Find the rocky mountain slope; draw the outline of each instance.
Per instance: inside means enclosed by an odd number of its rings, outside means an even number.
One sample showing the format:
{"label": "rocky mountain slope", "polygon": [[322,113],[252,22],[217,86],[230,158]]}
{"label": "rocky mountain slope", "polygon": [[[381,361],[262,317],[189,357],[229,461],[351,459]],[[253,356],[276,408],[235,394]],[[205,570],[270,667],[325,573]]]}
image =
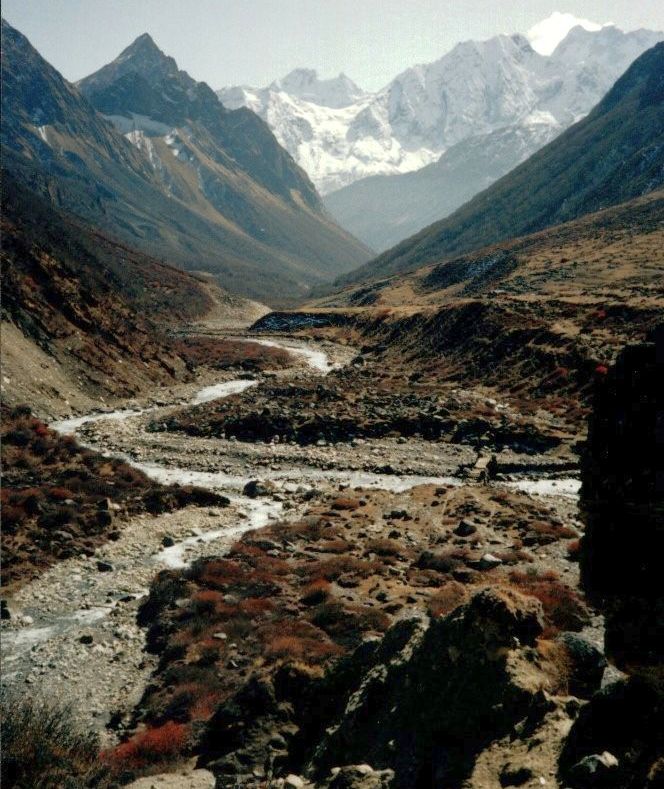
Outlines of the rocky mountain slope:
{"label": "rocky mountain slope", "polygon": [[3,401],[10,403],[30,402],[34,407],[58,413],[93,400],[103,405],[104,398],[128,397],[148,388],[184,379],[189,375],[186,362],[164,331],[169,326],[197,319],[211,311],[217,301],[227,298],[213,283],[173,268],[117,242],[67,216],[5,175],[2,205],[2,249]]}
{"label": "rocky mountain slope", "polygon": [[280,141],[309,174],[324,195],[325,206],[340,224],[379,253],[444,217],[551,141],[572,123],[587,114],[635,58],[662,38],[662,34],[643,30],[625,33],[612,25],[596,25],[556,13],[529,32],[528,36],[500,36],[485,42],[464,42],[436,62],[409,68],[378,93],[363,92],[343,74],[332,80],[320,80],[312,70],[300,69],[262,89],[235,87],[217,91],[228,108],[250,107],[268,122]]}
{"label": "rocky mountain slope", "polygon": [[357,282],[377,279],[399,272],[405,272],[474,248],[538,230],[661,188],[664,183],[664,91],[664,42],[652,48],[637,59],[590,114],[446,219],[439,221],[348,275],[344,280]]}
{"label": "rocky mountain slope", "polygon": [[505,127],[487,134],[470,136],[450,147],[437,161],[414,172],[392,175],[379,175],[363,178],[324,197],[325,206],[339,223],[378,252],[388,249],[430,224],[451,213],[557,136],[562,130],[561,126],[550,123],[548,119],[536,115],[522,123]]}
{"label": "rocky mountain slope", "polygon": [[[186,269],[211,271],[229,289],[256,297],[280,293],[286,298],[306,293],[311,283],[327,279],[367,258],[365,249],[324,215],[318,197],[304,173],[280,147],[264,123],[248,111],[226,112],[208,87],[189,78],[144,35],[114,62],[85,82],[91,98],[118,115],[124,112],[129,140],[102,117],[79,92],[40,57],[24,36],[3,21],[3,166],[18,180],[91,224],[150,254],[157,254]],[[143,118],[143,128],[132,120],[132,110]]]}

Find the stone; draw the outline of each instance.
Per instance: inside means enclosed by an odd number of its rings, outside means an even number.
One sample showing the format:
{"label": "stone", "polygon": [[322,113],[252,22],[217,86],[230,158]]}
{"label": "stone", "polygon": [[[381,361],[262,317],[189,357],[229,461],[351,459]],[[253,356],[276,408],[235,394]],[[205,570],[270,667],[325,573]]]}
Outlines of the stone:
{"label": "stone", "polygon": [[90,634],[84,634],[79,637],[79,642],[84,645],[90,645],[92,644],[94,640],[92,635]]}
{"label": "stone", "polygon": [[112,512],[105,510],[98,511],[96,519],[98,524],[103,527],[108,527],[112,525],[113,521],[113,516]]}
{"label": "stone", "polygon": [[389,769],[377,771],[365,764],[359,765],[347,765],[340,768],[333,768],[329,782],[325,782],[323,786],[329,789],[386,789],[392,784],[394,777],[394,772]]}
{"label": "stone", "polygon": [[605,786],[610,779],[609,776],[618,768],[619,762],[610,752],[606,751],[600,754],[592,754],[583,758],[572,767],[571,775],[576,782],[579,789],[588,789],[595,788],[600,789]]}
{"label": "stone", "polygon": [[590,698],[600,687],[607,662],[602,652],[583,636],[573,632],[563,632],[556,639],[565,649],[569,657],[570,668],[569,685],[569,693],[580,698]]}
{"label": "stone", "polygon": [[96,563],[97,570],[100,572],[112,572],[114,569],[113,565],[110,562],[102,560],[98,560]]}
{"label": "stone", "polygon": [[161,543],[164,548],[172,547],[175,545],[175,541],[172,536],[166,535],[162,538],[162,539]]}
{"label": "stone", "polygon": [[305,781],[299,776],[292,774],[288,774],[284,780],[284,787],[288,787],[288,789],[302,789],[305,785]]}
{"label": "stone", "polygon": [[455,535],[463,537],[467,537],[477,532],[477,527],[473,524],[463,519],[453,531]]}
{"label": "stone", "polygon": [[501,559],[490,553],[485,553],[481,558],[479,562],[479,568],[483,570],[488,570],[497,567],[503,563]]}
{"label": "stone", "polygon": [[243,495],[244,495],[250,498],[255,498],[268,495],[273,491],[274,485],[269,482],[263,482],[259,480],[251,480],[243,487]]}
{"label": "stone", "polygon": [[11,620],[11,614],[6,600],[2,599],[4,600],[0,600],[0,620]]}

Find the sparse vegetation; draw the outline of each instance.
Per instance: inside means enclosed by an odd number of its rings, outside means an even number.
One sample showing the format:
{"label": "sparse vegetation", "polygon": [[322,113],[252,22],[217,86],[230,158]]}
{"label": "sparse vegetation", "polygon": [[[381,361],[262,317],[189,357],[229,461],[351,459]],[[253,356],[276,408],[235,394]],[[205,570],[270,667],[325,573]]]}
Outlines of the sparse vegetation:
{"label": "sparse vegetation", "polygon": [[559,631],[578,631],[589,622],[589,613],[578,591],[563,583],[555,571],[546,571],[542,573],[534,571],[523,572],[515,570],[509,573],[509,582],[521,592],[536,597],[542,603],[547,622],[546,637],[550,637]]}
{"label": "sparse vegetation", "polygon": [[2,515],[3,586],[17,585],[59,560],[81,553],[92,555],[99,544],[118,536],[123,518],[138,512],[160,513],[192,504],[201,506],[222,505],[227,500],[212,492],[194,487],[162,486],[151,481],[142,473],[117,458],[106,458],[91,450],[81,447],[72,436],[61,436],[34,417],[26,405],[12,409],[2,406],[2,444],[3,486],[0,492]]}
{"label": "sparse vegetation", "polygon": [[74,724],[69,710],[22,694],[20,698],[15,695],[9,697],[4,692],[0,700],[2,704],[2,757],[1,761],[2,783],[4,787],[18,789],[80,789],[93,786],[101,789],[110,785],[109,770],[99,760],[99,743],[95,734],[80,729]]}
{"label": "sparse vegetation", "polygon": [[292,364],[294,360],[291,354],[283,349],[266,346],[255,342],[236,341],[223,338],[216,338],[201,336],[185,337],[175,342],[174,348],[186,361],[193,368],[204,366],[222,370],[235,369],[254,372],[286,368]]}

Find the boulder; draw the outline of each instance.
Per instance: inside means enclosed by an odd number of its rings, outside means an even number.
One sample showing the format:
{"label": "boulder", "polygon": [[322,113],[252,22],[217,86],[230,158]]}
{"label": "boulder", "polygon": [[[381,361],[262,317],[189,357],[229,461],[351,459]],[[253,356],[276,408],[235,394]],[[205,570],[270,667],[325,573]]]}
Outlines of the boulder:
{"label": "boulder", "polygon": [[275,486],[271,482],[267,481],[251,480],[243,487],[243,495],[253,499],[258,497],[270,495],[275,490]]}
{"label": "boulder", "polygon": [[477,527],[473,524],[463,519],[453,531],[455,535],[462,537],[467,537],[472,535],[477,532]]}
{"label": "boulder", "polygon": [[457,785],[469,771],[477,754],[494,740],[509,735],[524,718],[538,719],[549,710],[539,698],[548,678],[538,675],[531,654],[544,626],[540,602],[510,589],[484,588],[447,616],[432,620],[419,618],[398,621],[380,638],[369,639],[332,665],[324,675],[295,664],[281,667],[270,681],[254,676],[218,710],[207,725],[201,745],[201,763],[216,774],[219,786],[230,786],[270,760],[278,776],[279,765],[288,765],[287,771],[319,787],[363,789],[409,789],[435,778],[435,785]]}
{"label": "boulder", "polygon": [[570,665],[569,682],[569,693],[580,698],[589,698],[600,688],[603,676],[607,663],[603,653],[587,639],[575,632],[563,632],[555,639],[563,646],[568,656]]}

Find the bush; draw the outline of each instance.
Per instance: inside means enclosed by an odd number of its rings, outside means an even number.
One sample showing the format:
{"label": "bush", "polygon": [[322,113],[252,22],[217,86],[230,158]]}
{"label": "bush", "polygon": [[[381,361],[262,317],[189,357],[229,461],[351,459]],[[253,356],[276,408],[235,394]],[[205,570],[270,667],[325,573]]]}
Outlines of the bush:
{"label": "bush", "polygon": [[310,582],[304,589],[301,598],[301,602],[308,606],[317,605],[327,600],[330,595],[330,583],[326,579],[318,578]]}
{"label": "bush", "polygon": [[108,769],[99,763],[97,736],[91,733],[79,731],[73,722],[70,709],[26,698],[18,699],[3,695],[1,699],[3,712],[2,727],[2,786],[20,789],[77,789],[90,786],[101,787],[109,786]]}
{"label": "bush", "polygon": [[189,727],[185,724],[169,721],[161,726],[145,730],[124,743],[111,750],[104,752],[103,757],[104,762],[110,765],[115,772],[140,769],[156,764],[173,761],[180,757],[186,746],[189,736]]}
{"label": "bush", "polygon": [[551,636],[560,631],[580,631],[590,618],[587,608],[576,591],[560,581],[557,574],[551,570],[540,575],[536,572],[530,573],[518,571],[512,571],[509,576],[509,581],[523,593],[536,597],[542,603],[548,627],[545,632],[545,636]]}
{"label": "bush", "polygon": [[428,603],[428,609],[429,615],[433,618],[437,618],[448,614],[460,605],[465,602],[467,595],[466,591],[463,585],[455,581],[451,581],[445,584],[430,597]]}

